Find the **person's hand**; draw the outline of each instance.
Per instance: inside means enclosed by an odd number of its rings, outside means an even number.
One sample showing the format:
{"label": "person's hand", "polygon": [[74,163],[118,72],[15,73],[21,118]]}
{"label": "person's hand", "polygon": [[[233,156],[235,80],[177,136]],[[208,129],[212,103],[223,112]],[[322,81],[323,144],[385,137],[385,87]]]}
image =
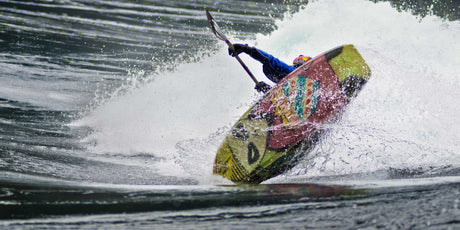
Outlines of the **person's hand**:
{"label": "person's hand", "polygon": [[271,86],[267,84],[266,83],[261,81],[261,82],[258,83],[255,87],[255,88],[258,92],[262,92],[264,93],[268,92],[271,88]]}
{"label": "person's hand", "polygon": [[238,55],[246,50],[250,48],[247,44],[233,44],[233,48],[235,49],[231,49],[230,46],[228,50],[229,55],[233,56],[234,57]]}

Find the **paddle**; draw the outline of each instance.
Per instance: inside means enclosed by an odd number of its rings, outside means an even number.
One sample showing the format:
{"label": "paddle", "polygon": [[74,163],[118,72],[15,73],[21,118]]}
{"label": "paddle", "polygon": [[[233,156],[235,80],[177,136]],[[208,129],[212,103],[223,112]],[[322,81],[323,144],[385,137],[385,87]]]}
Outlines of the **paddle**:
{"label": "paddle", "polygon": [[[230,50],[234,50],[234,46],[233,45],[222,32],[214,19],[209,12],[207,8],[205,8],[206,13],[208,21],[210,25],[212,31],[217,38],[225,42],[228,46]],[[238,56],[238,55],[233,56],[235,57],[248,74],[254,82],[257,85],[255,86],[259,85],[259,82],[254,76],[249,69],[244,63]]]}

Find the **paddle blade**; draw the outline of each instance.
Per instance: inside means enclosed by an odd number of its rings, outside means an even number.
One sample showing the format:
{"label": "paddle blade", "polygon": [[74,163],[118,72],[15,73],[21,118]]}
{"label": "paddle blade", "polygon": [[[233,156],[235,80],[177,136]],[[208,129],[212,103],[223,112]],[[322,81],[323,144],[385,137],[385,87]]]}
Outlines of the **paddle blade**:
{"label": "paddle blade", "polygon": [[222,33],[220,28],[212,16],[209,12],[207,8],[205,8],[207,17],[210,27],[212,31],[218,39],[222,40],[227,42],[228,40],[226,36]]}

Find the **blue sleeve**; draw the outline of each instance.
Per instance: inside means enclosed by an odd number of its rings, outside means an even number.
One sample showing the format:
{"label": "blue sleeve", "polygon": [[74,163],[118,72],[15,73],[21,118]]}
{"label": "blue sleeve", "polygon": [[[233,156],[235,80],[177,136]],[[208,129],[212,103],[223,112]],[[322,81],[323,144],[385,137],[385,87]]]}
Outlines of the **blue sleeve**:
{"label": "blue sleeve", "polygon": [[277,71],[285,75],[287,75],[296,69],[296,67],[287,64],[275,57],[259,49],[257,49],[260,53],[268,59],[269,63],[273,69],[274,68]]}

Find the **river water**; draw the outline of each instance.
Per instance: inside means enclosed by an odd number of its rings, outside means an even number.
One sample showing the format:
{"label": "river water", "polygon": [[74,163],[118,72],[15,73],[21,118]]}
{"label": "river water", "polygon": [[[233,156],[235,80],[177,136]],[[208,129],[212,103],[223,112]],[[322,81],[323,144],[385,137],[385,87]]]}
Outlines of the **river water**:
{"label": "river water", "polygon": [[[2,1],[0,9],[0,229],[278,229],[282,228],[351,229],[460,229],[460,126],[460,77],[458,72],[460,47],[459,2],[449,0],[412,4],[408,1],[329,0],[313,1],[210,1],[206,0],[148,1],[92,1],[78,0]],[[212,175],[212,166],[216,150],[234,122],[260,97],[246,73],[232,57],[228,56],[225,43],[216,39],[208,27],[203,7],[208,8],[231,41],[253,45],[288,62],[300,54],[315,56],[342,44],[354,44],[372,69],[372,78],[338,120],[324,127],[326,134],[314,149],[305,155],[293,169],[258,186],[233,186],[231,182]],[[263,76],[261,64],[241,54],[243,60],[259,80],[271,83]]]}

